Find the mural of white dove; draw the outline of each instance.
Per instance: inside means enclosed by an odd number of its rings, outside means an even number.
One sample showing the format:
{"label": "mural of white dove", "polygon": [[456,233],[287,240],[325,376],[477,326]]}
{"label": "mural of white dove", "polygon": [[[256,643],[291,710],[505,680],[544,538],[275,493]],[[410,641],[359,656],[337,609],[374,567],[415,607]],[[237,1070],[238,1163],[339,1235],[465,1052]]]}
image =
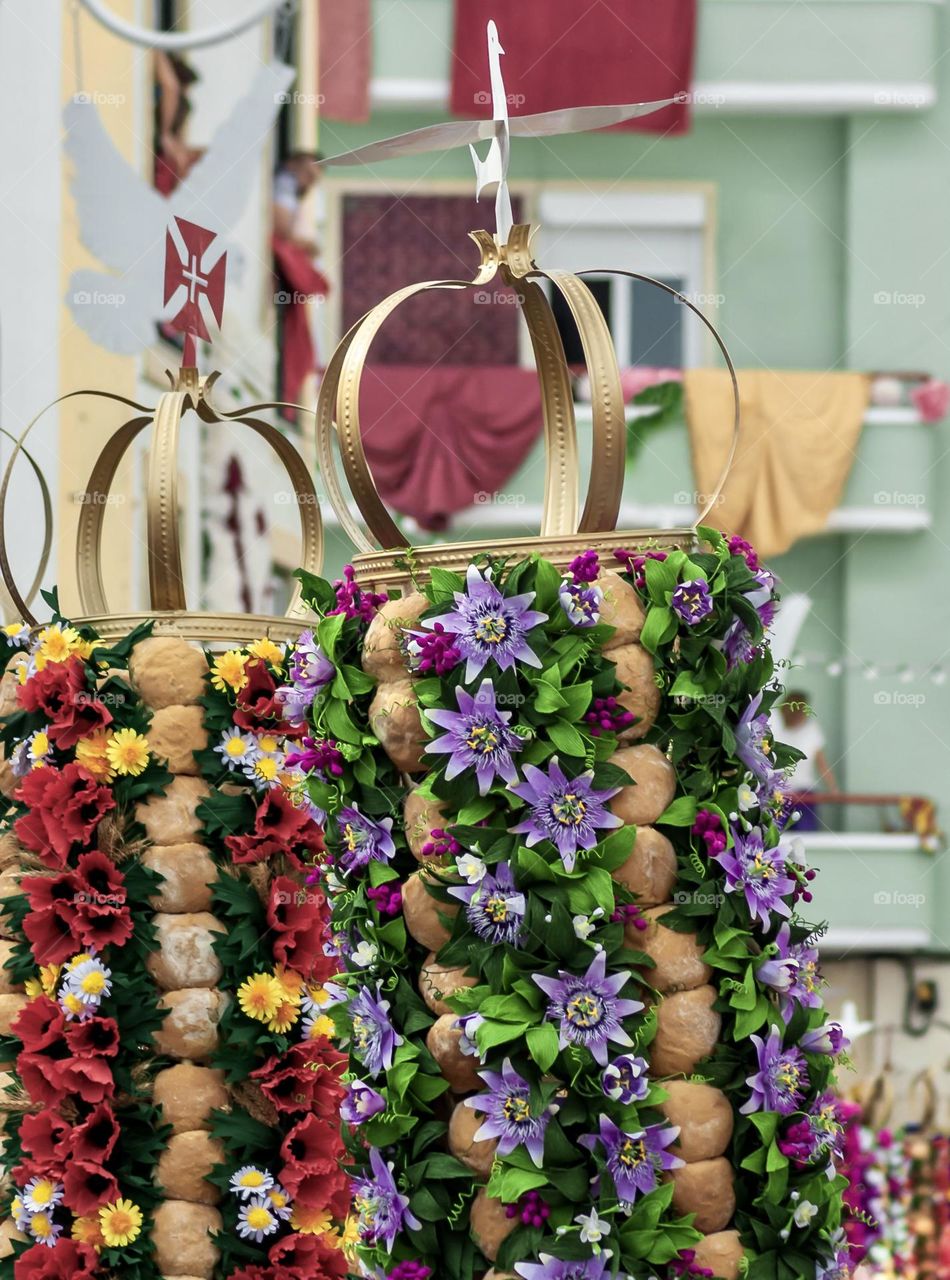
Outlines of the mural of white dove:
{"label": "mural of white dove", "polygon": [[78,215],[82,243],[108,270],[81,269],[71,275],[65,300],[75,320],[97,344],[119,354],[136,354],[155,343],[155,324],[176,311],[175,297],[162,309],[166,230],[175,216],[200,224],[219,235],[202,266],[209,269],[228,247],[225,238],[237,222],[255,185],[260,155],[294,74],[293,68],[277,63],[262,67],[185,180],[166,199],[146,183],[122,157],[107,134],[95,105],[80,94],[63,109],[67,133],[64,146],[73,166],[71,187]]}

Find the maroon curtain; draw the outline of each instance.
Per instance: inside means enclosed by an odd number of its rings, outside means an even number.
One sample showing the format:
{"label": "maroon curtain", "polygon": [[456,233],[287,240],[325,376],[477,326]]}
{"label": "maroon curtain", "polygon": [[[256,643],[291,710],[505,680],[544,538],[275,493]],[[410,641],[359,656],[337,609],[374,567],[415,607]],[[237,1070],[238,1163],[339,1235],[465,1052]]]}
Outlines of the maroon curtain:
{"label": "maroon curtain", "polygon": [[[542,428],[540,391],[536,371],[509,366],[481,367],[442,365],[379,365],[367,367],[362,380],[360,408],[361,433],[367,461],[382,498],[388,506],[415,519],[424,529],[443,530],[452,514],[476,503],[489,501],[494,492],[503,487],[528,455]],[[517,505],[511,505],[512,524],[519,522]]]}
{"label": "maroon curtain", "polygon": [[[690,91],[696,19],[696,0],[540,0],[518,0],[517,4],[499,6],[496,0],[455,0],[455,32],[452,68],[451,110],[460,116],[491,116],[486,30],[489,19],[496,17],[503,49],[502,68],[513,114],[531,114],[565,107],[637,102],[667,98]],[[688,108],[682,103],[617,127],[655,133],[682,133],[688,128]]]}
{"label": "maroon curtain", "polygon": [[320,114],[330,119],[351,122],[366,122],[370,115],[370,84],[372,52],[371,0],[319,0],[318,34]]}
{"label": "maroon curtain", "polygon": [[280,359],[281,365],[281,399],[287,402],[297,402],[305,378],[317,370],[317,358],[310,327],[307,298],[327,296],[329,284],[302,247],[276,234],[271,237],[277,289],[277,304],[282,318]]}

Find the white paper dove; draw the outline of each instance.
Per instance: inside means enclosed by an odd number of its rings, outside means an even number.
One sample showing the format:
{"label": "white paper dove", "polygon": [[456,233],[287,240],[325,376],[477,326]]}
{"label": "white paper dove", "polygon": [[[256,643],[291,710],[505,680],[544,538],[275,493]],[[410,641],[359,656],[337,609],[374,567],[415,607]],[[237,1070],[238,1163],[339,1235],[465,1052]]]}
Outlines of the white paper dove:
{"label": "white paper dove", "polygon": [[[79,219],[81,241],[109,270],[80,269],[71,275],[66,300],[74,319],[97,344],[119,354],[134,354],[154,344],[156,322],[167,317],[162,305],[166,229],[175,215],[200,224],[221,237],[208,252],[207,268],[229,247],[225,239],[237,222],[255,185],[261,153],[294,73],[293,68],[277,63],[262,67],[187,177],[167,199],[146,183],[120,155],[103,126],[95,105],[78,95],[63,111],[67,132],[64,146],[73,164],[71,187]],[[166,311],[174,311],[174,298]]]}

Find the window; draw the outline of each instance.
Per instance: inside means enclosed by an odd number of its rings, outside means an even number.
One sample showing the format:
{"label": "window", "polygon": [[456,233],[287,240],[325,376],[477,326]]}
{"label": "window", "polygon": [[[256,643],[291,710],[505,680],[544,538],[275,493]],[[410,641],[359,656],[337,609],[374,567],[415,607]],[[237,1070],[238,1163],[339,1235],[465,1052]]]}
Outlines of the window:
{"label": "window", "polygon": [[[709,313],[707,244],[711,195],[702,190],[597,192],[574,189],[544,191],[538,200],[536,257],[542,268],[582,271],[587,267],[596,269],[584,275],[611,329],[620,366],[681,367],[702,364],[706,357],[703,325],[670,294],[646,282],[595,270],[606,265],[650,276],[686,295]],[[555,292],[551,299],[570,365],[584,363],[579,336],[566,305]]]}

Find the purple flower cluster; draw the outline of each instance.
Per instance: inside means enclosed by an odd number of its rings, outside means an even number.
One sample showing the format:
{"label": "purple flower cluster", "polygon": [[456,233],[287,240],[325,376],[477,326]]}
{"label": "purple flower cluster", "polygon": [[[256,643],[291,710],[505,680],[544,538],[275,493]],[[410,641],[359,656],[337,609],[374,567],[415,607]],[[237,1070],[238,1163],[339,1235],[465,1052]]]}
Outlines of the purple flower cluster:
{"label": "purple flower cluster", "polygon": [[670,602],[672,610],[689,626],[695,626],[712,613],[714,605],[708,582],[703,577],[681,583],[672,593]]}
{"label": "purple flower cluster", "polygon": [[697,1266],[695,1262],[696,1256],[696,1251],[692,1249],[685,1249],[680,1251],[677,1257],[669,1265],[669,1275],[671,1279],[683,1277],[700,1277],[705,1278],[714,1276],[714,1271],[709,1268]]}
{"label": "purple flower cluster", "polygon": [[662,561],[667,558],[667,552],[649,551],[643,555],[622,549],[616,549],[613,554],[615,558],[623,565],[625,571],[629,573],[638,589],[642,590],[646,587],[645,572],[645,564],[648,559]]}
{"label": "purple flower cluster", "polygon": [[430,632],[412,632],[407,648],[416,670],[419,674],[426,675],[434,674],[440,676],[455,668],[462,661],[462,653],[456,642],[455,636],[446,630],[442,622],[435,622]]}
{"label": "purple flower cluster", "polygon": [[696,818],[691,828],[691,833],[704,839],[709,857],[717,857],[725,850],[727,843],[727,838],[722,826],[721,818],[717,813],[711,810],[702,809],[697,812]]}
{"label": "purple flower cluster", "polygon": [[636,718],[634,714],[623,707],[615,696],[595,698],[590,709],[584,714],[584,721],[589,727],[591,734],[596,737],[604,733],[618,734],[634,722]]}
{"label": "purple flower cluster", "polygon": [[731,555],[742,555],[748,567],[754,573],[761,567],[757,554],[752,546],[747,540],[738,535],[732,535],[728,541],[728,548]]}
{"label": "purple flower cluster", "polygon": [[402,907],[402,896],[401,889],[398,883],[391,882],[367,889],[367,896],[382,916],[394,917],[400,914]]}
{"label": "purple flower cluster", "polygon": [[387,602],[388,595],[362,591],[355,579],[355,571],[353,565],[345,565],[342,578],[333,583],[336,595],[336,607],[328,611],[328,615],[343,614],[348,618],[359,618],[369,623],[381,605]]}
{"label": "purple flower cluster", "polygon": [[779,1148],[799,1169],[814,1164],[823,1159],[837,1159],[843,1154],[844,1128],[840,1102],[833,1093],[824,1093],[815,1100],[807,1114],[789,1125],[778,1139]]}
{"label": "purple flower cluster", "polygon": [[431,838],[423,844],[421,852],[423,858],[435,860],[453,859],[462,852],[461,845],[445,830],[441,828],[432,828],[430,834]]}
{"label": "purple flower cluster", "polygon": [[542,1227],[550,1214],[550,1207],[543,1199],[538,1191],[530,1190],[520,1197],[517,1202],[505,1205],[505,1214],[508,1219],[519,1218],[522,1224],[527,1226]]}
{"label": "purple flower cluster", "polygon": [[610,923],[622,923],[626,926],[631,926],[640,931],[645,931],[649,926],[649,922],[642,916],[642,909],[637,903],[617,904],[610,916]]}
{"label": "purple flower cluster", "polygon": [[432,1275],[432,1269],[417,1260],[409,1260],[398,1263],[386,1276],[386,1280],[428,1280]]}
{"label": "purple flower cluster", "polygon": [[573,559],[568,566],[568,572],[572,575],[572,579],[575,584],[590,583],[595,581],[600,573],[599,557],[596,551],[589,549]]}

